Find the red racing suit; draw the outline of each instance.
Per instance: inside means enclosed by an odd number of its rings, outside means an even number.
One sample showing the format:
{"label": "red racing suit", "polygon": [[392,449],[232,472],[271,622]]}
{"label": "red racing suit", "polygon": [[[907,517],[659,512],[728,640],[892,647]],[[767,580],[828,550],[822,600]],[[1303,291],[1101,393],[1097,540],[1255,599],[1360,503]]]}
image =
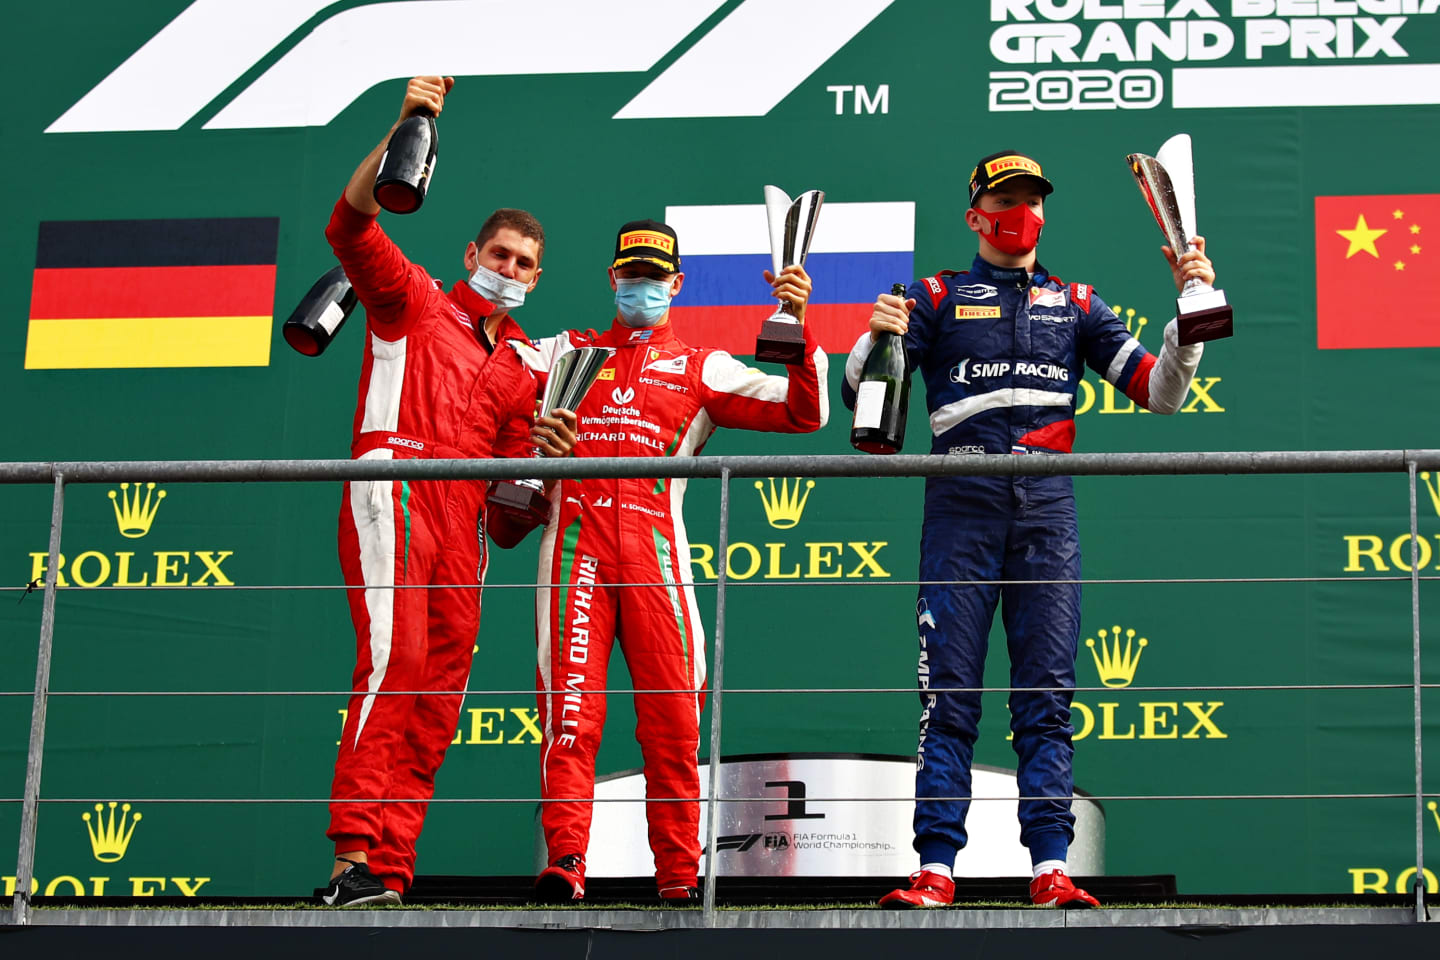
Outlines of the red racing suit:
{"label": "red racing suit", "polygon": [[[541,543],[537,600],[537,694],[542,730],[541,786],[543,798],[593,799],[596,757],[606,713],[605,696],[578,693],[604,689],[611,646],[618,637],[635,689],[687,692],[636,695],[637,737],[642,751],[648,799],[698,797],[698,729],[706,679],[704,632],[690,576],[690,551],[682,514],[685,479],[563,480],[552,489],[550,514]],[[748,368],[725,351],[687,346],[668,324],[636,331],[616,324],[603,333],[571,331],[538,343],[537,369],[548,369],[555,356],[571,347],[602,346],[617,349],[580,407],[576,457],[697,456],[717,426],[796,433],[817,431],[828,420],[827,359],[807,332],[806,358],[784,378]],[[659,887],[696,886],[699,855],[698,803],[648,802],[647,820]],[[591,803],[544,803],[542,817],[549,861],[588,850]]]}
{"label": "red racing suit", "polygon": [[[384,694],[388,691],[461,691],[467,685],[477,634],[486,561],[484,481],[356,481],[345,484],[339,523],[339,553],[344,578],[346,590],[357,639],[357,661],[334,776],[329,835],[340,851],[368,850],[369,867],[391,887],[403,892],[413,880],[415,849],[428,804],[343,801],[428,800],[433,794],[435,773],[456,730],[463,694]],[[366,338],[352,438],[352,458],[377,459],[526,456],[538,381],[514,348],[528,342],[514,320],[504,317],[492,351],[482,325],[494,307],[462,282],[446,294],[424,269],[410,262],[370,216],[357,211],[341,196],[325,233],[367,311]]]}

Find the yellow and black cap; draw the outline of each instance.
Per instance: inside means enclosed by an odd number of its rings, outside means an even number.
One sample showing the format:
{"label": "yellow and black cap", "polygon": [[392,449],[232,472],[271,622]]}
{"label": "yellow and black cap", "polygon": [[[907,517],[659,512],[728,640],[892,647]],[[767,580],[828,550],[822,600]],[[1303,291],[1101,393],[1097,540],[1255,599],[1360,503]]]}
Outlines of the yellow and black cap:
{"label": "yellow and black cap", "polygon": [[972,206],[982,193],[995,187],[1000,183],[1018,176],[1029,176],[1039,181],[1042,195],[1048,196],[1054,189],[1053,184],[1043,176],[1041,165],[1032,158],[1013,150],[1003,150],[981,158],[970,177],[970,202]]}
{"label": "yellow and black cap", "polygon": [[671,273],[679,272],[681,263],[678,248],[678,240],[675,231],[664,223],[649,219],[628,222],[620,228],[617,238],[612,269],[633,262],[645,262],[657,265]]}

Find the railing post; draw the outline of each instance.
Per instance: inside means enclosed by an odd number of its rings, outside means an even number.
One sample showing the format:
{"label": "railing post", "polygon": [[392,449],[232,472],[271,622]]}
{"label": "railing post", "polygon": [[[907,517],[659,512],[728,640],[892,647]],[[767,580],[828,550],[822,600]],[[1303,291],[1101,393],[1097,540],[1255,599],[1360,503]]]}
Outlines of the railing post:
{"label": "railing post", "polygon": [[1424,823],[1422,698],[1421,643],[1419,593],[1418,529],[1417,506],[1417,463],[1412,460],[1407,463],[1409,491],[1410,557],[1413,671],[1414,697],[1413,701],[1415,789],[1415,908],[1417,923],[1425,920]]}
{"label": "railing post", "polygon": [[43,593],[41,624],[37,653],[36,676],[32,707],[32,720],[28,750],[12,912],[12,922],[17,925],[28,924],[30,911],[30,888],[34,874],[34,867],[39,795],[52,656],[56,590],[58,579],[64,492],[64,476],[58,470],[54,475],[54,488],[48,558]]}
{"label": "railing post", "polygon": [[704,924],[707,928],[715,925],[716,916],[715,909],[717,878],[717,830],[719,821],[721,736],[721,698],[723,683],[726,584],[728,569],[728,523],[730,471],[728,467],[721,470],[718,546],[719,564],[717,579],[716,618],[714,636],[713,670],[710,681],[710,703],[712,716],[709,761],[709,783],[707,813],[707,847],[703,913]]}

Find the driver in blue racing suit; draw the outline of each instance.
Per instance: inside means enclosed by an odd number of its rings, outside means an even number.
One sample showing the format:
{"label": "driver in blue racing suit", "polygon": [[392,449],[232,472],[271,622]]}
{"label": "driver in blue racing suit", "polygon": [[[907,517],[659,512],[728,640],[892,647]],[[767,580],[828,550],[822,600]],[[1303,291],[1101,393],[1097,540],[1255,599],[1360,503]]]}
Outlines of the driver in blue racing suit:
{"label": "driver in blue racing suit", "polygon": [[[970,800],[923,800],[971,797],[971,767],[981,709],[980,693],[943,693],[934,688],[980,688],[990,627],[1000,602],[1011,667],[1011,687],[1052,689],[1009,694],[1020,797],[1019,812],[1022,840],[1033,863],[1032,902],[1043,906],[1094,907],[1099,903],[1069,880],[1066,856],[1074,836],[1071,703],[1080,620],[1080,555],[1071,477],[948,477],[927,478],[918,599],[920,719],[914,828],[920,867],[908,888],[894,890],[879,902],[889,908],[940,906],[952,903],[954,858],[968,841],[964,823]],[[978,236],[979,252],[968,272],[944,271],[910,284],[904,297],[881,295],[868,325],[848,357],[842,397],[852,408],[864,361],[880,332],[903,334],[909,368],[923,375],[935,454],[1022,454],[1072,451],[1076,392],[1086,364],[1139,405],[1157,413],[1175,413],[1187,397],[1203,346],[1179,346],[1176,321],[1168,323],[1159,356],[1149,353],[1087,283],[1065,283],[1038,262],[1035,249],[1044,223],[1045,199],[1054,189],[1036,161],[1013,150],[984,157],[972,172],[966,224]],[[1202,237],[1189,252],[1162,248],[1179,288],[1189,277],[1215,282]]]}

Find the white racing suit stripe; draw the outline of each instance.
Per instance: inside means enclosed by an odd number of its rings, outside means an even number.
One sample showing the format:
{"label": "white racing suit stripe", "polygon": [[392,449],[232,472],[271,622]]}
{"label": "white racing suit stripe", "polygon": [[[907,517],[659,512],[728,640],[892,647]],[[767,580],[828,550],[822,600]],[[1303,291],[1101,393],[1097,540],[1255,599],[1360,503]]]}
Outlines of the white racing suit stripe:
{"label": "white racing suit stripe", "polygon": [[1022,406],[1071,406],[1072,396],[1068,393],[1021,388],[1005,388],[971,396],[938,408],[929,416],[933,436],[939,436],[977,414],[994,409]]}

